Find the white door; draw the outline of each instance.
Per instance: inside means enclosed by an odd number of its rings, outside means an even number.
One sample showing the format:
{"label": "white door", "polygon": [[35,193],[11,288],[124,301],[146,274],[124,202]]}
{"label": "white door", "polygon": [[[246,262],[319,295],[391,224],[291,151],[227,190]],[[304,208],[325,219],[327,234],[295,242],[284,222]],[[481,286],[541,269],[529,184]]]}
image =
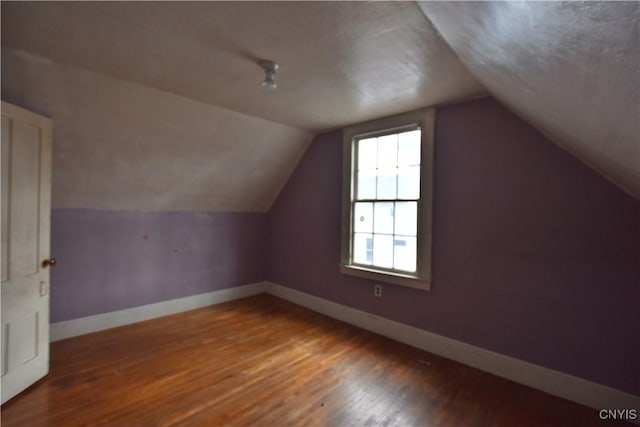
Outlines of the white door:
{"label": "white door", "polygon": [[0,263],[1,309],[1,327],[0,331],[1,347],[0,361],[1,369],[1,398],[2,404],[48,373],[49,355],[49,267],[56,262],[50,259],[50,207],[52,122],[48,119],[2,101],[1,108],[1,231]]}

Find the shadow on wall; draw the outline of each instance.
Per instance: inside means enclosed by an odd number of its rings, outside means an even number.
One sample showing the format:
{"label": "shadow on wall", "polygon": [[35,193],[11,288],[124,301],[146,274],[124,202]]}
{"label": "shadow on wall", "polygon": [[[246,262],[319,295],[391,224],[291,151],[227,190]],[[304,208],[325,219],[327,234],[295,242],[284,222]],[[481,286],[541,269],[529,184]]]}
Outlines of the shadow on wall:
{"label": "shadow on wall", "polygon": [[146,212],[61,209],[52,211],[52,251],[60,263],[52,270],[51,321],[58,322],[217,290],[264,280],[265,263],[263,244],[265,239],[266,215],[259,213],[242,213]]}
{"label": "shadow on wall", "polygon": [[438,109],[436,117],[433,272],[434,279],[430,293],[386,284],[382,298],[373,297],[373,282],[339,274],[338,268],[340,252],[342,132],[334,132],[317,136],[268,214],[268,264],[267,279],[301,291],[484,348],[604,384],[636,395],[640,394],[640,341],[640,311],[636,308],[640,297],[640,204],[489,98]]}

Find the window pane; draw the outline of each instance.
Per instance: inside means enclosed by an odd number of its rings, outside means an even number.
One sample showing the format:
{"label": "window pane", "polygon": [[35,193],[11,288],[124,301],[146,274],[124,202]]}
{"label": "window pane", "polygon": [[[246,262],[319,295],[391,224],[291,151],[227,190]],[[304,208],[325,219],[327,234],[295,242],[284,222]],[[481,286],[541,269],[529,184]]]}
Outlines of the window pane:
{"label": "window pane", "polygon": [[374,209],[374,232],[377,233],[389,234],[393,234],[394,222],[394,202],[376,202]]}
{"label": "window pane", "polygon": [[413,130],[415,131],[406,132],[399,134],[398,151],[398,165],[403,166],[420,165],[420,142],[421,130]]}
{"label": "window pane", "polygon": [[393,268],[393,236],[387,235],[379,235],[375,234],[374,237],[373,246],[374,250],[373,255],[373,265],[381,267],[389,268]]}
{"label": "window pane", "polygon": [[364,170],[358,171],[357,182],[357,194],[356,198],[360,200],[363,199],[376,199],[376,173],[375,169],[373,170]]}
{"label": "window pane", "polygon": [[379,169],[389,168],[393,167],[394,169],[397,165],[397,144],[398,134],[392,134],[384,136],[378,138],[378,148],[377,165]]}
{"label": "window pane", "polygon": [[359,140],[358,145],[358,169],[376,169],[377,147],[377,138],[369,138],[365,139]]}
{"label": "window pane", "polygon": [[373,203],[355,203],[354,212],[354,232],[365,232],[369,233],[373,232]]}
{"label": "window pane", "polygon": [[420,166],[409,166],[409,167],[398,168],[398,199],[418,199],[420,196]]}
{"label": "window pane", "polygon": [[395,209],[395,235],[416,236],[417,234],[417,202],[396,202]]}
{"label": "window pane", "polygon": [[353,251],[353,261],[354,263],[371,265],[373,260],[373,238],[372,234],[356,233],[354,234]]}
{"label": "window pane", "polygon": [[395,236],[394,241],[394,267],[392,268],[409,272],[416,272],[416,238],[414,237]]}
{"label": "window pane", "polygon": [[377,185],[377,199],[396,199],[397,177],[397,168],[389,169],[378,170]]}

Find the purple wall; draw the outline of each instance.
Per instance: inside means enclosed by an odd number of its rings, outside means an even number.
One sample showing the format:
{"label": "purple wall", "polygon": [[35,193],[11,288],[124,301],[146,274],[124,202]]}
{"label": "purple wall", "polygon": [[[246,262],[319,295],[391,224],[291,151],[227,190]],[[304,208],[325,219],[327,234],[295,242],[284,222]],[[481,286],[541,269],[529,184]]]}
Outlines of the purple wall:
{"label": "purple wall", "polygon": [[436,122],[433,271],[432,291],[428,292],[389,285],[383,286],[383,298],[375,298],[371,281],[340,274],[341,131],[322,135],[314,140],[268,215],[268,279],[277,283],[484,348],[555,369],[635,394],[640,394],[640,232],[640,203],[615,187],[489,98],[438,109]]}
{"label": "purple wall", "polygon": [[135,212],[131,211],[74,210],[52,210],[52,253],[59,263],[52,271],[51,308],[51,323],[187,296],[264,280],[265,267],[264,246],[267,215],[256,213]]}

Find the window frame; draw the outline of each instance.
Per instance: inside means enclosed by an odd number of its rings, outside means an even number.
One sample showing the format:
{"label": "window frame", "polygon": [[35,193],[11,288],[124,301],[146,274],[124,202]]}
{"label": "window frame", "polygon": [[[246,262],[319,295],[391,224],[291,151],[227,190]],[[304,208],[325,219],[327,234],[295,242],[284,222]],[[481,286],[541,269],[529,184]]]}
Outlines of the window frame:
{"label": "window frame", "polygon": [[[370,279],[375,281],[426,290],[431,290],[432,219],[433,195],[433,155],[435,112],[434,108],[427,108],[367,122],[345,128],[343,132],[343,172],[341,248],[340,273]],[[353,206],[355,195],[355,169],[357,158],[355,141],[368,137],[402,132],[418,126],[421,130],[420,191],[418,202],[417,246],[416,273],[411,273],[390,269],[352,264]]]}

